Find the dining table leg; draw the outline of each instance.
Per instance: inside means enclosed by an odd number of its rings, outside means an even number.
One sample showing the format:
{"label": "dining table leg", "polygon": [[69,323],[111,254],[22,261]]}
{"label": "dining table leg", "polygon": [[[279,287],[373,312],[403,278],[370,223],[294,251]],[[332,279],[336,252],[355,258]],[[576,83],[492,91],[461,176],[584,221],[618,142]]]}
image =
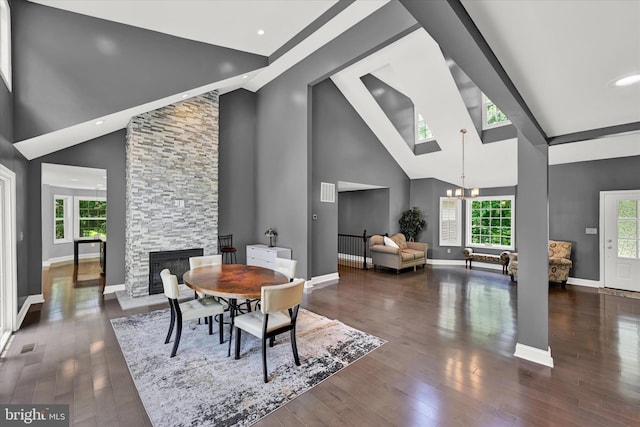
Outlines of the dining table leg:
{"label": "dining table leg", "polygon": [[237,306],[237,299],[235,298],[229,298],[229,302],[230,324],[230,333],[228,347],[228,353],[227,357],[230,357],[231,351],[231,344],[233,336],[234,322],[235,313]]}

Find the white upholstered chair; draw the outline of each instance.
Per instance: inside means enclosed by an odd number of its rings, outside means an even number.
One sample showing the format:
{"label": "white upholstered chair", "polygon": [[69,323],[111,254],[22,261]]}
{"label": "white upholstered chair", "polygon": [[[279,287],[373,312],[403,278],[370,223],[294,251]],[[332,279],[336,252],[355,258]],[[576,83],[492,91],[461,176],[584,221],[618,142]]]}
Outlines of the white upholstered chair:
{"label": "white upholstered chair", "polygon": [[[189,259],[190,269],[194,269],[200,267],[215,265],[222,265],[222,255],[218,254],[216,255],[198,256],[190,257]],[[212,298],[220,303],[221,298],[210,297],[200,292],[194,291],[197,298],[201,299],[204,298]],[[221,343],[224,341],[221,335],[220,342]],[[223,301],[226,305],[227,301],[222,299]]]}
{"label": "white upholstered chair", "polygon": [[285,275],[291,282],[295,278],[297,262],[296,260],[281,258],[276,258],[275,263],[275,270]]}
{"label": "white upholstered chair", "polygon": [[220,343],[223,343],[223,327],[222,316],[224,312],[224,306],[213,299],[196,299],[180,303],[178,301],[179,291],[177,277],[171,274],[168,269],[163,269],[160,274],[162,279],[165,297],[167,296],[171,310],[171,317],[170,324],[167,336],[165,340],[165,344],[169,343],[174,327],[177,321],[176,334],[174,344],[170,357],[174,357],[178,348],[181,335],[183,321],[206,317],[209,321],[209,334],[213,334],[213,316],[220,316],[219,325]]}
{"label": "white upholstered chair", "polygon": [[262,354],[264,383],[268,382],[266,354],[267,340],[283,332],[290,331],[291,341],[295,364],[300,365],[296,342],[295,331],[298,311],[302,300],[304,288],[304,279],[298,279],[281,285],[265,286],[261,287],[261,305],[260,312],[254,311],[235,317],[234,327],[235,337],[235,359],[239,359],[241,339],[242,330],[262,339]]}

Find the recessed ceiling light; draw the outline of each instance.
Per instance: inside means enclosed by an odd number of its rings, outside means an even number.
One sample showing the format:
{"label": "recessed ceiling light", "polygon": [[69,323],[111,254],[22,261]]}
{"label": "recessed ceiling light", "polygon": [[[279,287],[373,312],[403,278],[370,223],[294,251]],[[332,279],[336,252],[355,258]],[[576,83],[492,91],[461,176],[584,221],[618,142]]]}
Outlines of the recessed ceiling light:
{"label": "recessed ceiling light", "polygon": [[619,87],[622,86],[628,86],[640,82],[640,74],[634,74],[619,79],[615,81],[614,85]]}
{"label": "recessed ceiling light", "polygon": [[245,79],[249,77],[249,75],[243,75],[242,78]]}
{"label": "recessed ceiling light", "polygon": [[262,29],[259,29],[257,32],[258,35],[264,35],[265,33],[266,32]]}
{"label": "recessed ceiling light", "polygon": [[73,178],[72,177],[71,181],[76,182],[78,182],[80,180]]}
{"label": "recessed ceiling light", "polygon": [[187,93],[185,94],[183,94],[182,97],[184,99],[188,97],[190,95]]}
{"label": "recessed ceiling light", "polygon": [[95,125],[100,125],[104,123],[104,120],[99,120],[95,122]]}

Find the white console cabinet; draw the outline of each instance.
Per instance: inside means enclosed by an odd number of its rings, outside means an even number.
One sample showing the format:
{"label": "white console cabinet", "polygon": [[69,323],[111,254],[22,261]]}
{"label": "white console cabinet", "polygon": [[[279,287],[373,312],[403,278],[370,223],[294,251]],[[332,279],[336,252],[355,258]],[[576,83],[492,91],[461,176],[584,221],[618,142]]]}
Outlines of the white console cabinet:
{"label": "white console cabinet", "polygon": [[264,244],[255,244],[253,245],[247,245],[246,252],[247,265],[253,265],[271,269],[275,269],[275,260],[277,257],[282,258],[291,259],[291,248],[274,247],[270,247]]}

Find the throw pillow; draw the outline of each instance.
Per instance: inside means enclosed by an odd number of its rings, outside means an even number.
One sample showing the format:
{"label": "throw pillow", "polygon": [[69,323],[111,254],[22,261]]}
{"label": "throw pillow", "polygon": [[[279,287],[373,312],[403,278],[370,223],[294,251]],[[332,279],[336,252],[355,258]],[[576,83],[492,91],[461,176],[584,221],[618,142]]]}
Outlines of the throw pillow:
{"label": "throw pillow", "polygon": [[384,243],[386,246],[390,246],[395,248],[399,248],[399,246],[392,240],[388,237],[384,236],[383,241],[384,239]]}

